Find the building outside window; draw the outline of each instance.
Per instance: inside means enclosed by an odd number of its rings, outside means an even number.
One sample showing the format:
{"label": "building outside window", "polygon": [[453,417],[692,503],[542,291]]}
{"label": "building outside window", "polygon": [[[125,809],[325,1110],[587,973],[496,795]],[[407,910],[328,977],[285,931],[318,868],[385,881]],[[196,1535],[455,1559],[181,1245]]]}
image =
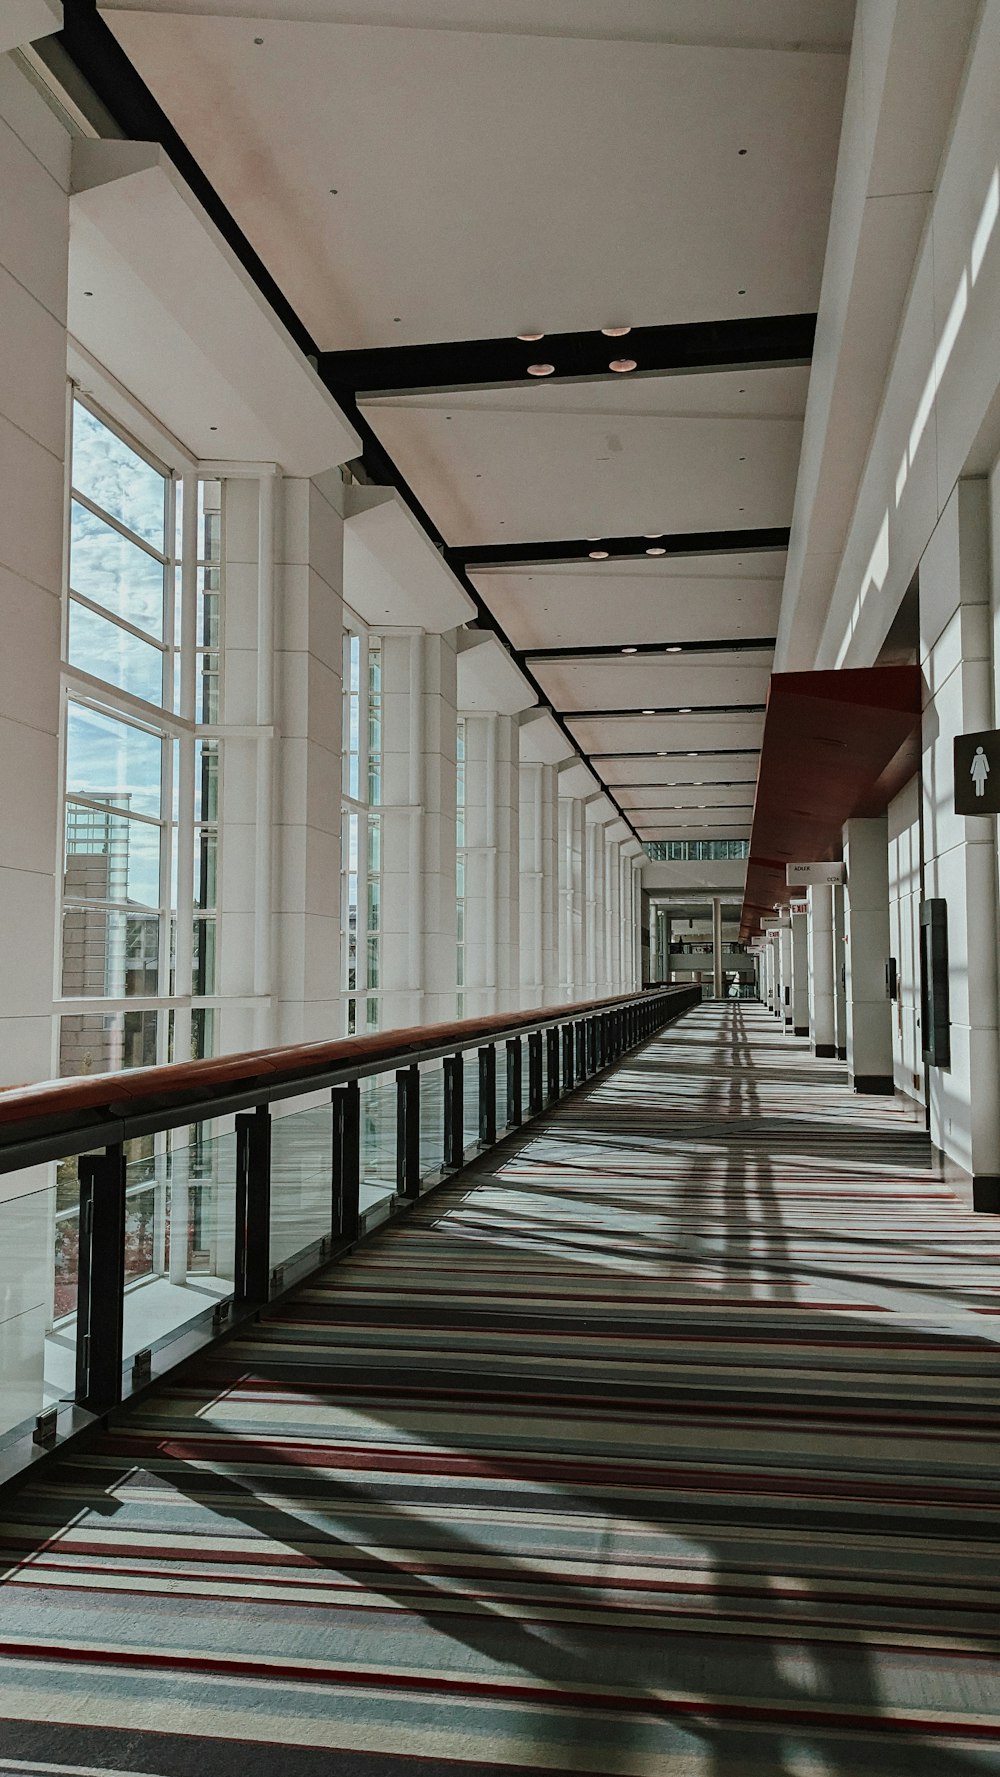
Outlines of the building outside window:
{"label": "building outside window", "polygon": [[729,839],[708,841],[649,841],[644,843],[644,852],[651,861],[709,861],[746,859],[749,854],[749,841]]}
{"label": "building outside window", "polygon": [[382,661],[380,641],[361,630],[345,630],[343,686],[344,708],[342,862],[342,984],[345,996],[345,1033],[379,1029],[381,996],[381,825],[383,729],[382,716]]}
{"label": "building outside window", "polygon": [[[209,1055],[214,1047],[220,758],[220,667],[223,488],[170,465],[167,440],[162,461],[133,441],[124,428],[72,393],[63,661],[63,863],[55,1041],[59,1074],[79,1075]],[[133,1141],[127,1145],[126,1274],[132,1283],[166,1272],[180,1280],[192,1269],[211,1269],[201,1238],[202,1196],[194,1192],[186,1227],[171,1231],[170,1195],[176,1139],[186,1179],[197,1180],[203,1131]],[[78,1227],[76,1163],[68,1160],[57,1171],[54,1316],[74,1310]]]}

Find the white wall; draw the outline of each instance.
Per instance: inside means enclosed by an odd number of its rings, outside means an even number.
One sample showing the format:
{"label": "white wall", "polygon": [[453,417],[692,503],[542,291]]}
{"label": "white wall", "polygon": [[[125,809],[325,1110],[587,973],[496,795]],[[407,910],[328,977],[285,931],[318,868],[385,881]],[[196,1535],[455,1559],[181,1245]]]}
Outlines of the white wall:
{"label": "white wall", "polygon": [[920,824],[920,779],[915,775],[888,807],[888,850],[890,953],[897,962],[897,998],[892,1008],[893,1078],[897,1089],[920,1102],[924,1102],[924,1067],[922,1056],[920,977],[920,907],[921,895]]}

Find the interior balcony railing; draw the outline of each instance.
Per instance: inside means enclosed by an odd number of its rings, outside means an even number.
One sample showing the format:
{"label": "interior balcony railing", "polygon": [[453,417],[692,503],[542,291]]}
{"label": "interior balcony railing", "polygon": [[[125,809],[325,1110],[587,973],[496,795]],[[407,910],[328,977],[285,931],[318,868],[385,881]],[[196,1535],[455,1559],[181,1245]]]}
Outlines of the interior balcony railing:
{"label": "interior balcony railing", "polygon": [[702,998],[699,985],[655,987],[629,996],[39,1084],[0,1092],[0,1482],[17,1478],[205,1345],[223,1337],[428,1190],[612,1065]]}

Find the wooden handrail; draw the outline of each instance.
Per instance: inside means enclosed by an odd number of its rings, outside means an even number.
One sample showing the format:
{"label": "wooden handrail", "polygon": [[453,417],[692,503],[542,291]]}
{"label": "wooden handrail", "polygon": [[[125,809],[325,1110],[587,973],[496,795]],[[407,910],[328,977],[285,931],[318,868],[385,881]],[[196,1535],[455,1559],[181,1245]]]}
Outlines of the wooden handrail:
{"label": "wooden handrail", "polygon": [[[418,1059],[420,1053],[472,1047],[521,1030],[578,1019],[634,1003],[648,1003],[649,991],[470,1019],[400,1029],[368,1035],[240,1052],[198,1061],[179,1062],[0,1089],[0,1131],[23,1123],[71,1122],[75,1117],[103,1112],[114,1118],[200,1102],[205,1116],[211,1116],[211,1102],[258,1086],[271,1097],[283,1082],[296,1083],[296,1090],[308,1090],[309,1077],[341,1069],[380,1072],[379,1064]],[[660,988],[664,994],[687,992],[684,984]]]}

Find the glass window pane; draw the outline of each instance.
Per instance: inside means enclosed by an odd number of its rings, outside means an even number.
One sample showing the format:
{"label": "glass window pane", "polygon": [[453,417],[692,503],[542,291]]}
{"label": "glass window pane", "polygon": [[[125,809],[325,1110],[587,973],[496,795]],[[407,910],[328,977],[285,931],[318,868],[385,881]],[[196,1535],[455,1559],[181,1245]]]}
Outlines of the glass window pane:
{"label": "glass window pane", "polygon": [[71,599],[69,609],[69,661],[73,666],[152,703],[161,704],[163,696],[163,652],[84,606]]}
{"label": "glass window pane", "polygon": [[216,953],[217,933],[216,920],[210,919],[196,919],[194,925],[192,993],[199,996],[213,995],[216,990]]}
{"label": "glass window pane", "polygon": [[111,998],[155,996],[158,990],[159,919],[157,914],[134,914],[121,909],[68,902],[63,917],[62,992],[65,997],[100,996]]}
{"label": "glass window pane", "polygon": [[160,828],[147,822],[134,821],[122,813],[85,807],[68,800],[66,807],[66,845],[64,891],[67,900],[110,902],[154,909],[159,907]]}
{"label": "glass window pane", "polygon": [[162,739],[127,722],[72,701],[68,706],[67,729],[66,787],[68,794],[74,792],[127,809],[156,816],[160,813]]}
{"label": "glass window pane", "polygon": [[202,828],[195,834],[195,862],[194,903],[197,908],[213,909],[216,905],[217,887],[218,835],[214,829]]}
{"label": "glass window pane", "polygon": [[157,1012],[153,1011],[117,1012],[106,1013],[96,1009],[92,1012],[65,1015],[60,1020],[60,1047],[59,1072],[62,1077],[99,1073],[155,1064]]}
{"label": "glass window pane", "polygon": [[71,523],[69,580],[71,588],[158,639],[163,639],[163,625],[165,572],[164,565],[74,499],[71,506]]}
{"label": "glass window pane", "polygon": [[143,539],[162,551],[164,547],[166,477],[144,460],[114,432],[80,403],[75,401],[73,413],[73,486]]}

